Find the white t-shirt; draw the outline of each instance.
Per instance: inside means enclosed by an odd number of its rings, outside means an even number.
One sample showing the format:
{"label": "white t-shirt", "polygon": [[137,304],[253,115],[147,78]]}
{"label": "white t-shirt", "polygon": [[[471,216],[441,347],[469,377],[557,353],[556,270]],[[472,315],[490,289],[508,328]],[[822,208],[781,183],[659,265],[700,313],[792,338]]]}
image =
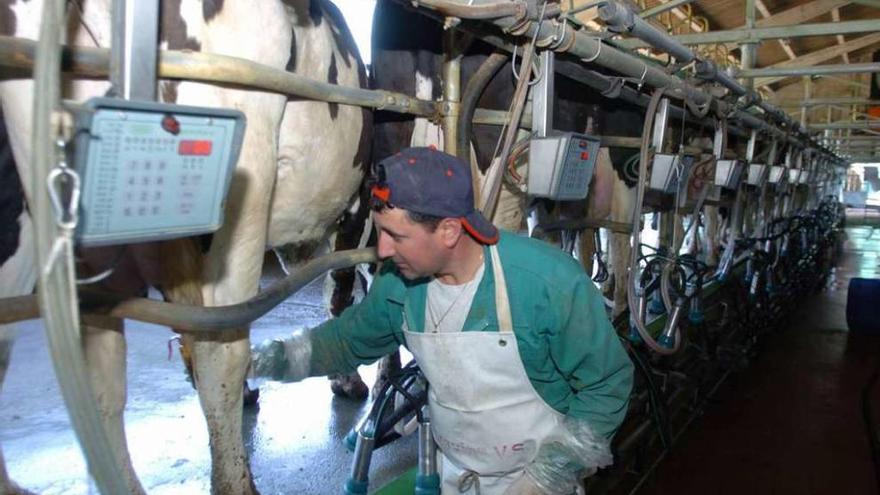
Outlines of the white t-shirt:
{"label": "white t-shirt", "polygon": [[433,279],[428,283],[425,316],[425,333],[440,332],[457,332],[461,331],[472,304],[473,298],[484,274],[484,265],[481,264],[474,277],[471,281],[458,285],[443,284],[438,279]]}

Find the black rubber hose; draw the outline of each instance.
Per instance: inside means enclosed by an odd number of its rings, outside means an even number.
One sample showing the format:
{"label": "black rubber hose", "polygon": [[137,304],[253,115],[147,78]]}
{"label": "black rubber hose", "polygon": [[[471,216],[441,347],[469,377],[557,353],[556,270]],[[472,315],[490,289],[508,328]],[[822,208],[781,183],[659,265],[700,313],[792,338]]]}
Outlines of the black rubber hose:
{"label": "black rubber hose", "polygon": [[650,367],[638,349],[633,346],[626,340],[621,338],[624,347],[639,370],[645,378],[645,382],[649,397],[649,401],[653,419],[663,446],[666,451],[670,451],[672,447],[673,441],[671,429],[666,411],[666,404],[663,399],[660,391],[653,379]]}
{"label": "black rubber hose", "polygon": [[507,53],[493,52],[480,66],[469,80],[462,95],[458,122],[457,151],[458,157],[470,163],[470,138],[472,133],[473,117],[479,100],[488,84],[509,59]]}

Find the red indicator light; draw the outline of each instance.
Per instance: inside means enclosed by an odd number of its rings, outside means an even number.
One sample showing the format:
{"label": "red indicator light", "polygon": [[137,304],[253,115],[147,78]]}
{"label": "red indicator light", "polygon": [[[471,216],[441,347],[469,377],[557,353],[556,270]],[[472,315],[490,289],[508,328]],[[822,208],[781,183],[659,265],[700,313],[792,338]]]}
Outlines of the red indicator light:
{"label": "red indicator light", "polygon": [[583,151],[580,156],[581,160],[588,160],[589,158],[589,152],[585,151]]}
{"label": "red indicator light", "polygon": [[180,140],[178,147],[178,155],[184,155],[207,156],[211,154],[212,150],[212,141],[208,140]]}
{"label": "red indicator light", "polygon": [[580,148],[586,148],[587,146],[587,142],[583,141],[579,141],[578,145],[579,145]]}

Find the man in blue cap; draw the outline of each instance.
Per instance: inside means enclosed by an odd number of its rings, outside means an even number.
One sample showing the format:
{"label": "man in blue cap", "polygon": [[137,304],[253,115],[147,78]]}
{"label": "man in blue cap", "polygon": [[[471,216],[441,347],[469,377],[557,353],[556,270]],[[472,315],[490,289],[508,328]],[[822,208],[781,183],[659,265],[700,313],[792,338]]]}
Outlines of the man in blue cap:
{"label": "man in blue cap", "polygon": [[470,168],[463,160],[430,148],[409,148],[381,162],[374,168],[371,205],[378,234],[378,255],[385,260],[366,298],[334,320],[284,339],[266,342],[254,348],[252,373],[289,382],[312,376],[350,372],[406,345],[429,381],[429,408],[435,440],[442,453],[442,494],[570,495],[583,477],[613,462],[608,443],[625,416],[632,383],[632,365],[608,320],[601,297],[579,263],[562,252],[542,242],[498,231],[474,206]]}

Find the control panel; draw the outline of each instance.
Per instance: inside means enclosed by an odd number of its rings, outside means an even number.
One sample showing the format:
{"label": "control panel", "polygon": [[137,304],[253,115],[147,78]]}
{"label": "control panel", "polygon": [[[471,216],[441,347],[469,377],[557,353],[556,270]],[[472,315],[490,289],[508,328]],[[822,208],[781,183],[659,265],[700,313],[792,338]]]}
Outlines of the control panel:
{"label": "control panel", "polygon": [[78,115],[75,145],[75,165],[82,178],[81,204],[77,238],[84,245],[100,245],[160,240],[216,231],[222,225],[224,202],[241,147],[245,128],[245,116],[238,111],[96,97],[85,104],[86,110]]}
{"label": "control panel", "polygon": [[695,159],[694,155],[662,154],[659,153],[654,155],[652,165],[651,173],[648,185],[651,189],[663,192],[667,194],[674,194],[687,185],[687,179],[690,175]]}
{"label": "control panel", "polygon": [[530,143],[529,156],[528,191],[530,195],[558,200],[580,200],[586,198],[590,181],[592,177],[601,141],[597,137],[568,132],[555,132],[547,137],[533,138]]}

